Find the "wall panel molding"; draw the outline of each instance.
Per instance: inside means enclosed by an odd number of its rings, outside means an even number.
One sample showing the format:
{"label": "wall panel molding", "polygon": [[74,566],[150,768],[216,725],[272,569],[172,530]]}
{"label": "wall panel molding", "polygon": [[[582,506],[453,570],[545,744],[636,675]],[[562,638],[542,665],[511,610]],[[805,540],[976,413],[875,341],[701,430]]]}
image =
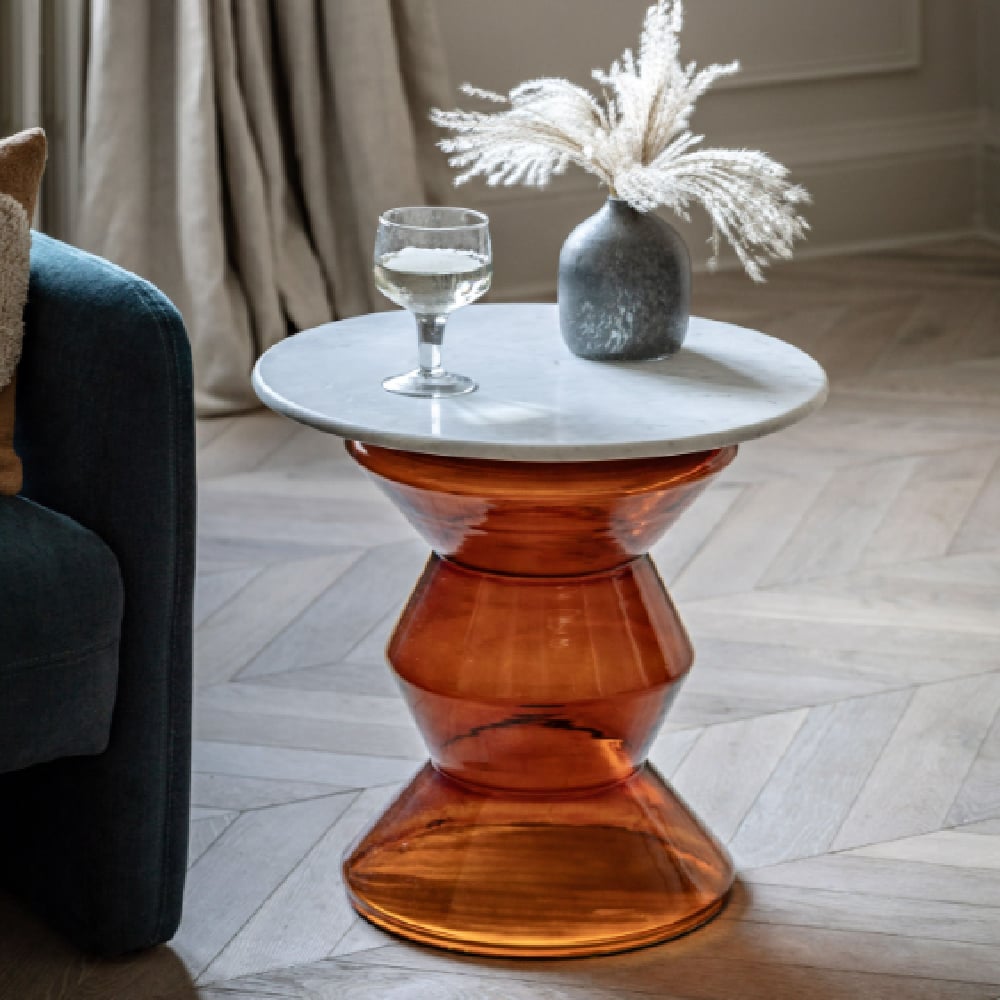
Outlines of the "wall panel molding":
{"label": "wall panel molding", "polygon": [[982,138],[985,146],[1000,153],[1000,111],[985,110],[982,116]]}
{"label": "wall panel molding", "polygon": [[995,239],[1000,238],[1000,112],[989,109],[983,113],[982,126],[982,141],[979,163],[979,192],[980,206],[979,223],[985,233]]}
{"label": "wall panel molding", "polygon": [[[718,90],[746,89],[918,71],[934,53],[935,32],[942,4],[964,5],[972,0],[691,0],[687,4],[680,58],[703,65],[741,60],[741,73],[718,81]],[[606,67],[626,46],[635,49],[647,0],[506,0],[501,4],[471,3],[467,0],[435,0],[448,54],[449,68],[456,83],[465,80],[504,91],[527,78],[557,75],[589,87],[592,67]]]}
{"label": "wall panel molding", "polygon": [[[718,89],[738,89],[911,71],[919,69],[923,62],[924,36],[922,0],[878,0],[877,4],[866,0],[838,0],[837,4],[830,4],[826,11],[857,24],[864,24],[864,17],[886,16],[888,10],[898,18],[895,31],[890,31],[881,46],[852,48],[856,42],[867,37],[864,31],[853,31],[844,48],[836,52],[836,42],[828,35],[804,33],[805,45],[834,46],[829,52],[818,47],[812,52],[797,50],[791,44],[778,56],[766,57],[758,61],[751,58],[738,75],[719,81]],[[782,26],[794,36],[798,18],[800,28],[816,21],[818,13],[814,7],[799,0],[771,0],[768,10],[773,14],[777,5],[787,7]],[[847,8],[859,8],[854,16]]]}

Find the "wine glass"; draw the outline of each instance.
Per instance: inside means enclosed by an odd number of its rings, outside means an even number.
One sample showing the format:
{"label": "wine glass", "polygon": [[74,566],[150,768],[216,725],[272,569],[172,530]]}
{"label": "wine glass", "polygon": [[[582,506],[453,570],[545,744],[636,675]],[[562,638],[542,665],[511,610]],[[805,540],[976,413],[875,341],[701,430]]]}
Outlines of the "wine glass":
{"label": "wine glass", "polygon": [[416,315],[419,368],[384,380],[383,387],[390,392],[423,397],[441,397],[474,392],[478,385],[466,376],[448,372],[442,367],[441,354],[446,321],[451,312],[478,299],[489,289],[492,278],[492,257],[487,216],[474,210],[446,207],[408,207],[389,210],[380,216],[374,251],[375,284],[384,296]]}

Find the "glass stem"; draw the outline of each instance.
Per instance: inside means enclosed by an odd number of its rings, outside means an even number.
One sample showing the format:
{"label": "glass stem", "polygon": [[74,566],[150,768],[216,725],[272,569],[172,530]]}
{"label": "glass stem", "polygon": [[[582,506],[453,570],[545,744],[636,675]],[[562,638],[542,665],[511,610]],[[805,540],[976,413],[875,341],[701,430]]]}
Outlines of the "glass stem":
{"label": "glass stem", "polygon": [[416,315],[418,334],[418,358],[420,375],[426,378],[440,376],[444,370],[441,363],[441,352],[446,321],[447,317],[443,315]]}

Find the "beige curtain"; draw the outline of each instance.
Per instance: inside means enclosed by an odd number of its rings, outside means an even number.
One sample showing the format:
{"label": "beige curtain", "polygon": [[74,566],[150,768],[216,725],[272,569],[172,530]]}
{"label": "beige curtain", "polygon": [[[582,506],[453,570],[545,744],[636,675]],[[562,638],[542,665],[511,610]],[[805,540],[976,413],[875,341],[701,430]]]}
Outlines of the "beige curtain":
{"label": "beige curtain", "polygon": [[185,318],[194,349],[197,406],[202,414],[228,413],[257,404],[248,380],[255,358],[289,332],[382,306],[372,284],[370,262],[377,216],[384,208],[441,199],[447,183],[426,114],[431,106],[451,103],[432,0],[92,0],[79,243],[156,283],[173,299]]}

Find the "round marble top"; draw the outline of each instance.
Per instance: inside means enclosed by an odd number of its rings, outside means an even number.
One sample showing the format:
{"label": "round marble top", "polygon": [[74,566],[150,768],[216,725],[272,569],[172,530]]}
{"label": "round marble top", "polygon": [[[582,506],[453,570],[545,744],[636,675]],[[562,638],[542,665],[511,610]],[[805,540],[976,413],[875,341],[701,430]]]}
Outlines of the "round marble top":
{"label": "round marble top", "polygon": [[347,439],[409,451],[455,456],[528,461],[575,461],[662,456],[706,450],[763,436],[793,423],[821,405],[828,389],[824,371],[812,358],[788,344],[755,331],[694,317],[682,350],[672,358],[647,362],[613,363],[582,360],[571,354],[559,334],[557,306],[544,304],[474,305],[456,312],[449,320],[442,352],[445,368],[474,377],[480,388],[471,394],[437,400],[401,396],[384,391],[381,379],[416,366],[416,336],[413,316],[401,311],[364,315],[301,332],[266,351],[252,373],[255,392],[268,407],[296,420]]}

